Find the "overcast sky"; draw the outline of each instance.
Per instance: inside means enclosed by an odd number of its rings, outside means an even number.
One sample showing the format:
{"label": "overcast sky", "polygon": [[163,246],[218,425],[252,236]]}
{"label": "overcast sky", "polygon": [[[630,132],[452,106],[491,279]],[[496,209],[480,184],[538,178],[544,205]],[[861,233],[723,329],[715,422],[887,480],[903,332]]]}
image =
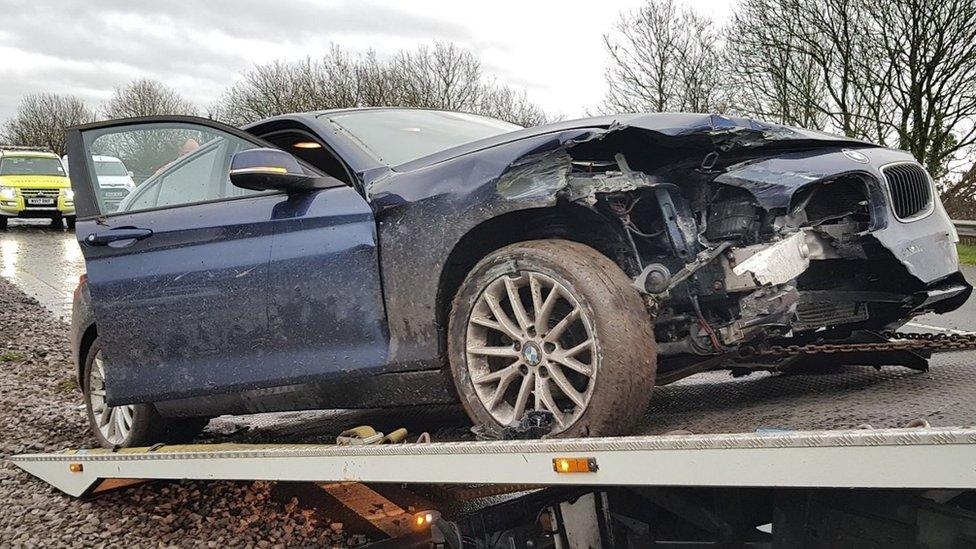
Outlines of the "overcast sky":
{"label": "overcast sky", "polygon": [[[42,91],[77,94],[95,106],[109,97],[114,88],[140,76],[160,79],[203,107],[210,103],[250,66],[278,59],[297,59],[324,54],[331,42],[355,51],[375,49],[380,55],[434,40],[454,41],[480,56],[485,70],[502,82],[526,89],[530,98],[552,113],[573,117],[583,115],[600,101],[604,92],[602,34],[609,30],[621,10],[629,10],[641,4],[641,0],[495,0],[480,2],[465,1],[311,0],[218,0],[170,2],[162,0],[0,0],[0,121],[13,114],[22,95]],[[730,13],[730,2],[684,1],[721,22]]]}

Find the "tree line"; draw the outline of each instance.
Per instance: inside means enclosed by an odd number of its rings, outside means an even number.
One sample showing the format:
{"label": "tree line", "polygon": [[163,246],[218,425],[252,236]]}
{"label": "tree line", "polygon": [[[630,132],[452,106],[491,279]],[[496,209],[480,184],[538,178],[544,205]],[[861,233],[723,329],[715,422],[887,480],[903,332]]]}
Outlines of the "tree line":
{"label": "tree line", "polygon": [[526,92],[498,82],[483,70],[480,60],[471,52],[451,43],[435,42],[412,50],[402,50],[387,58],[380,58],[375,52],[351,53],[335,45],[322,58],[293,61],[277,61],[251,68],[213,103],[202,110],[161,81],[144,78],[115,89],[110,99],[98,108],[93,108],[76,96],[48,93],[29,94],[23,98],[14,116],[3,125],[0,136],[5,143],[49,148],[60,155],[65,154],[64,128],[103,119],[166,115],[203,115],[235,126],[284,113],[351,107],[396,106],[454,110],[490,116],[525,126],[534,126],[548,121],[547,113],[527,99]]}

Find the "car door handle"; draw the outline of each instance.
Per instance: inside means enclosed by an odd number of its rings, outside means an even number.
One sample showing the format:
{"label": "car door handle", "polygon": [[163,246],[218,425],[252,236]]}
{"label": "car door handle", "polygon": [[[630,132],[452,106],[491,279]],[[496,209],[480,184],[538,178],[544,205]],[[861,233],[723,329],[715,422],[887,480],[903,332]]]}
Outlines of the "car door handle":
{"label": "car door handle", "polygon": [[97,233],[92,233],[87,236],[85,240],[86,244],[94,246],[102,246],[113,242],[125,240],[141,240],[152,235],[153,231],[149,229],[130,227],[123,227],[108,230]]}

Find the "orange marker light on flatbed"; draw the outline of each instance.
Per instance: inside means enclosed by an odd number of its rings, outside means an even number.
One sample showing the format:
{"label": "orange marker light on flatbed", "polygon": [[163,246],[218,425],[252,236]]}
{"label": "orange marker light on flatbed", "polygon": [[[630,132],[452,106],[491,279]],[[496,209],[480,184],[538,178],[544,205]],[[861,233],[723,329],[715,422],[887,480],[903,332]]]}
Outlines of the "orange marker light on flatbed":
{"label": "orange marker light on flatbed", "polygon": [[73,473],[83,472],[83,464],[81,463],[70,463],[69,466],[69,471]]}
{"label": "orange marker light on flatbed", "polygon": [[558,473],[593,473],[598,471],[598,467],[595,458],[553,458],[553,465],[554,471]]}

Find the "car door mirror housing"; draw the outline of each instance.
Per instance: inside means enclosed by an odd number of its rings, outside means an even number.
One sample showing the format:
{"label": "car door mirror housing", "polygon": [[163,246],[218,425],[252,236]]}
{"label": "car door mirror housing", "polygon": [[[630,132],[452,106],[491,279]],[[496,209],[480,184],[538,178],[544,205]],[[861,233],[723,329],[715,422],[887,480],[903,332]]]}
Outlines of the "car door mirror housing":
{"label": "car door mirror housing", "polygon": [[281,190],[289,193],[305,191],[342,185],[339,181],[329,176],[318,176],[308,174],[295,157],[288,153],[277,149],[267,148],[255,148],[237,152],[232,159],[229,173],[232,184],[238,187],[257,191],[272,190]]}

